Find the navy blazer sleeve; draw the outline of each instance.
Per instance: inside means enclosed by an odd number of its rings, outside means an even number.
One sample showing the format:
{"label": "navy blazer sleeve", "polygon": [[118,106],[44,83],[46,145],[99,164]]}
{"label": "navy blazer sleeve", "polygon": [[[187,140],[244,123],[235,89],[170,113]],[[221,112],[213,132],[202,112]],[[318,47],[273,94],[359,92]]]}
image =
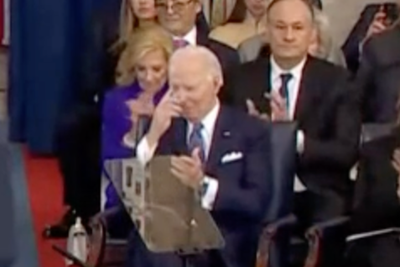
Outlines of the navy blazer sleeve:
{"label": "navy blazer sleeve", "polygon": [[364,38],[368,30],[368,28],[373,19],[375,14],[378,10],[380,5],[374,4],[372,5],[368,5],[362,12],[354,27],[352,29],[345,42],[342,47],[342,50],[345,56],[346,62],[348,67],[350,71],[355,72],[358,70],[359,64],[360,55],[359,51],[360,47],[359,46],[361,42]]}

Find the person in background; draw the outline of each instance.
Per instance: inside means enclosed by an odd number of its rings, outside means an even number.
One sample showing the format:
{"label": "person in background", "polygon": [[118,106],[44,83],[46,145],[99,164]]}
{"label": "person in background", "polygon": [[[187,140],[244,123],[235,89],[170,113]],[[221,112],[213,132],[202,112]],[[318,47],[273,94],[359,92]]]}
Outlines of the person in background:
{"label": "person in background", "polygon": [[361,57],[364,43],[373,36],[381,33],[389,28],[397,19],[399,15],[399,6],[400,1],[396,0],[397,3],[389,2],[378,4],[371,4],[366,6],[362,12],[358,20],[352,29],[342,46],[342,49],[346,59],[348,69],[354,73],[356,73],[359,67]]}
{"label": "person in background", "polygon": [[208,37],[209,33],[196,24],[196,18],[202,9],[201,0],[156,0],[157,15],[161,26],[172,35],[174,42],[175,48],[180,48],[189,45],[200,45],[205,46],[215,53],[219,60],[224,71],[232,67],[239,65],[239,58],[237,52],[230,47],[217,41],[213,40]]}
{"label": "person in background", "polygon": [[368,38],[362,45],[362,55],[360,59],[360,64],[356,74],[356,81],[359,88],[360,100],[362,103],[363,121],[367,123],[392,123],[396,121],[397,117],[397,101],[399,94],[400,82],[399,78],[400,72],[400,51],[399,47],[400,41],[400,19],[398,19],[383,31]]}
{"label": "person in background", "polygon": [[[360,117],[356,91],[351,85],[348,72],[344,68],[314,57],[307,55],[316,35],[314,9],[307,0],[272,0],[267,10],[267,33],[271,51],[269,55],[244,64],[227,76],[225,91],[227,102],[246,110],[253,115],[267,121],[294,121],[298,124],[297,139],[297,164],[294,189],[294,213],[299,221],[298,235],[304,236],[304,231],[313,224],[334,218],[346,214],[349,210],[352,189],[349,173],[357,158],[360,129]],[[343,251],[345,244],[345,238],[342,234],[324,238],[318,266],[343,266]]]}
{"label": "person in background", "polygon": [[77,83],[76,102],[75,107],[61,118],[56,137],[57,154],[64,184],[64,205],[68,208],[58,223],[46,226],[43,233],[44,237],[66,237],[70,226],[78,215],[85,222],[100,210],[100,200],[101,166],[100,161],[101,155],[100,151],[101,135],[101,108],[105,91],[115,85],[115,69],[120,52],[124,46],[124,42],[132,35],[134,30],[144,25],[151,24],[156,18],[153,0],[104,0],[94,8],[92,19],[87,30],[85,45],[80,51],[83,63],[78,68],[80,79]]}
{"label": "person in background", "polygon": [[[316,37],[309,47],[309,54],[319,58],[324,59],[328,61],[338,65],[344,66],[346,65],[342,51],[340,49],[332,39],[330,28],[330,24],[328,18],[323,11],[319,10],[318,8],[314,8],[316,29],[317,29],[317,33]],[[255,60],[258,56],[262,56],[263,51],[262,48],[268,46],[268,42],[266,34],[261,34],[248,39],[239,45],[238,50],[241,61],[243,63]]]}
{"label": "person in background", "polygon": [[209,37],[222,43],[226,44],[235,49],[245,40],[259,34],[263,33],[265,26],[265,10],[269,0],[237,0],[231,14],[227,21],[223,25],[219,26],[212,30]]}
{"label": "person in background", "polygon": [[[168,61],[173,51],[173,45],[172,38],[159,25],[138,30],[127,43],[127,47],[122,53],[117,68],[117,85],[106,93],[103,106],[102,135],[102,156],[103,160],[113,159],[130,158],[134,156],[135,152],[134,138],[135,128],[139,115],[146,115],[151,116],[156,106],[168,88],[167,83],[167,73]],[[113,207],[119,203],[119,199],[110,183],[106,191],[106,204],[105,208]]]}
{"label": "person in background", "polygon": [[328,16],[320,9],[314,8],[315,14],[315,21],[317,32],[316,37],[309,48],[309,54],[321,59],[323,59],[340,66],[346,67],[345,59],[343,53],[340,48],[332,37],[331,26]]}
{"label": "person in background", "polygon": [[[356,234],[377,231],[384,229],[400,227],[400,127],[399,123],[400,115],[399,110],[397,110],[397,123],[390,134],[384,136],[367,143],[362,146],[360,155],[359,168],[360,171],[355,184],[354,210],[350,219],[350,228],[352,234]],[[399,266],[400,259],[399,248],[400,250],[399,237],[397,232],[375,235],[352,241],[349,247],[348,258],[348,266],[361,267],[395,267]]]}
{"label": "person in background", "polygon": [[203,7],[205,7],[205,13],[207,17],[210,22],[210,28],[213,29],[218,26],[222,25],[225,21],[226,22],[232,11],[236,3],[236,0],[221,0],[217,1],[213,0],[203,0]]}

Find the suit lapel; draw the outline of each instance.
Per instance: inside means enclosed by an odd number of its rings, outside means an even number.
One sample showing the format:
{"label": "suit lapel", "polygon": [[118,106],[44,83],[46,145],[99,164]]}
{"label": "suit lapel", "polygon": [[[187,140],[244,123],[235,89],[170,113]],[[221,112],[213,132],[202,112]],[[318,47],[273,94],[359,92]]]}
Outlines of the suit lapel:
{"label": "suit lapel", "polygon": [[210,150],[206,165],[206,173],[213,173],[216,169],[223,154],[225,153],[226,147],[229,147],[229,142],[232,136],[231,127],[231,118],[229,114],[229,108],[221,106],[220,110],[214,129],[213,135],[212,137]]}
{"label": "suit lapel", "polygon": [[296,102],[294,117],[295,120],[300,120],[304,118],[309,110],[312,109],[312,89],[316,87],[316,82],[315,78],[319,76],[315,75],[317,70],[314,67],[313,58],[309,56],[303,69],[302,76],[299,88],[299,90]]}
{"label": "suit lapel", "polygon": [[198,27],[197,28],[197,34],[196,39],[197,45],[199,45],[203,46],[208,47],[209,43],[208,33],[202,30]]}
{"label": "suit lapel", "polygon": [[269,62],[269,58],[260,58],[256,60],[255,69],[251,71],[254,72],[251,74],[253,87],[254,92],[251,98],[254,102],[257,108],[262,112],[270,113],[270,108],[268,99],[265,97],[265,93],[269,93],[272,87],[271,84],[271,67]]}

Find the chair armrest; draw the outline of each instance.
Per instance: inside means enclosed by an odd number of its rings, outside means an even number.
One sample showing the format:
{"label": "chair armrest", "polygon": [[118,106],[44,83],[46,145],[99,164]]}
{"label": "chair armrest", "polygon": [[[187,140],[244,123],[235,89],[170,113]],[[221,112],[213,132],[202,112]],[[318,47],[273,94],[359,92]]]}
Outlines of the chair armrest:
{"label": "chair armrest", "polygon": [[292,214],[290,214],[274,222],[268,224],[263,228],[262,233],[259,239],[259,242],[257,254],[257,266],[261,267],[267,267],[269,263],[269,259],[270,255],[271,247],[275,240],[275,238],[279,232],[285,229],[293,227],[297,224],[297,217]]}
{"label": "chair armrest", "polygon": [[96,229],[98,231],[91,231],[97,235],[91,235],[90,242],[91,250],[89,250],[88,260],[92,263],[91,266],[122,266],[126,257],[127,249],[127,240],[125,239],[107,238],[106,231],[110,227],[116,227],[111,221],[122,219],[120,215],[125,213],[124,207],[120,206],[116,206],[99,213],[91,219],[91,225],[92,229]]}
{"label": "chair armrest", "polygon": [[109,219],[110,218],[117,215],[118,213],[122,211],[123,207],[119,206],[117,206],[98,213],[94,216],[91,218],[90,222],[93,223],[97,223],[101,222],[107,229],[107,223]]}
{"label": "chair armrest", "polygon": [[347,226],[348,223],[350,219],[348,216],[341,216],[329,220],[320,222],[315,224],[309,228],[306,232],[306,237],[313,236],[317,236],[322,237],[327,234],[329,234],[338,230],[338,229],[342,229]]}
{"label": "chair armrest", "polygon": [[383,229],[366,232],[353,234],[347,237],[346,241],[349,243],[364,239],[376,237],[389,234],[394,234],[394,233],[399,235],[400,233],[400,228],[385,228],[387,229]]}
{"label": "chair armrest", "polygon": [[52,244],[52,249],[58,253],[62,256],[72,261],[75,266],[82,267],[95,267],[82,261],[78,258],[69,252],[65,249],[55,244]]}
{"label": "chair armrest", "polygon": [[308,241],[309,247],[308,254],[305,263],[305,267],[313,267],[317,266],[319,260],[319,256],[321,252],[321,244],[324,236],[333,234],[344,231],[344,230],[348,224],[350,218],[346,216],[337,217],[332,219],[315,224],[309,228],[306,232],[306,237]]}

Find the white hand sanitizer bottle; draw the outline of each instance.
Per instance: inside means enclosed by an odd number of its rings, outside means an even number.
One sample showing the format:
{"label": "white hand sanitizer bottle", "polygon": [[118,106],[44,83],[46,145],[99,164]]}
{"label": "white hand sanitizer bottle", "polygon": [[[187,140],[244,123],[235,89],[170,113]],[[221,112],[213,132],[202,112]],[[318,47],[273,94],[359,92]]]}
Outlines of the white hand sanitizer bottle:
{"label": "white hand sanitizer bottle", "polygon": [[[82,226],[81,218],[77,217],[75,224],[70,228],[67,243],[67,251],[79,259],[84,262],[86,262],[88,254],[87,247],[87,239],[88,239],[86,231],[83,225]],[[73,264],[72,260],[66,259],[66,265],[68,266]]]}

